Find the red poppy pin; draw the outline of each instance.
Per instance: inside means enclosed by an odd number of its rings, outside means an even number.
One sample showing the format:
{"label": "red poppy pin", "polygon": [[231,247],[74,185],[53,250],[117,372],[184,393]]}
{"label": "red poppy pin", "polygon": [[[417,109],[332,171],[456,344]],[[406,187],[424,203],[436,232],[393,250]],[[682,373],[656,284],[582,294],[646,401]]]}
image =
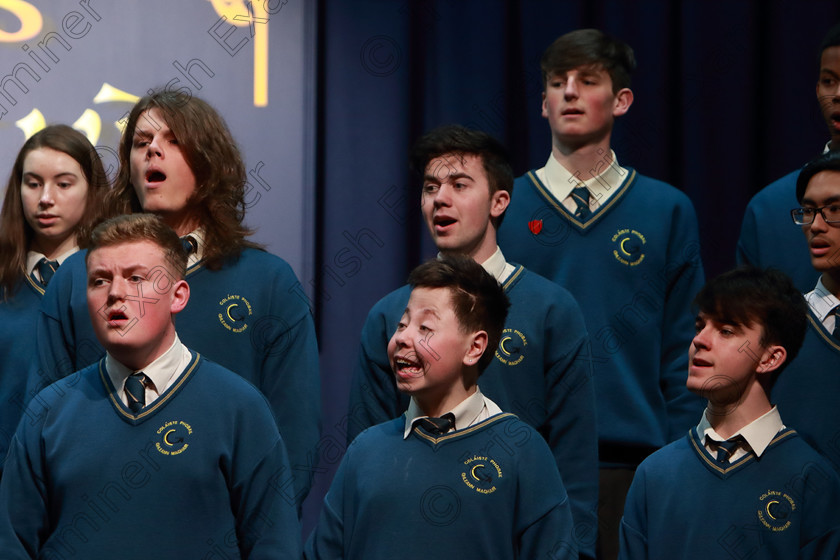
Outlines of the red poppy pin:
{"label": "red poppy pin", "polygon": [[541,232],[543,225],[543,220],[533,220],[529,221],[528,225],[530,230],[532,234],[537,235]]}

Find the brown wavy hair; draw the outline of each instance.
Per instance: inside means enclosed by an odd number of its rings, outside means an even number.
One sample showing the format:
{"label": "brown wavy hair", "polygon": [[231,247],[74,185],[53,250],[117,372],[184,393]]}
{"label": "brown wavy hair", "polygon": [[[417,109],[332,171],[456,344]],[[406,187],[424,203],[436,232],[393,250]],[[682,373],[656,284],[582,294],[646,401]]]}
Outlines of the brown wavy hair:
{"label": "brown wavy hair", "polygon": [[237,257],[244,247],[261,248],[245,238],[253,233],[242,224],[246,209],[245,200],[246,170],[239,151],[222,117],[208,103],[181,90],[158,90],[144,97],[132,108],[119,145],[120,167],[112,193],[113,203],[118,213],[143,212],[131,179],[130,157],[137,121],[145,111],[157,108],[178,142],[182,152],[196,179],[196,189],[189,202],[205,231],[204,265],[211,269],[219,269],[228,258]]}
{"label": "brown wavy hair", "polygon": [[26,256],[34,236],[34,231],[24,218],[21,191],[24,160],[31,151],[42,148],[48,148],[67,154],[78,163],[88,184],[84,214],[75,229],[77,243],[80,248],[86,248],[89,243],[90,233],[97,224],[110,216],[105,201],[110,186],[100,158],[95,148],[83,134],[66,125],[60,124],[46,127],[32,136],[24,143],[17,156],[7,183],[2,209],[0,213],[0,289],[4,294],[3,299],[8,299],[13,293],[16,285],[25,274]]}

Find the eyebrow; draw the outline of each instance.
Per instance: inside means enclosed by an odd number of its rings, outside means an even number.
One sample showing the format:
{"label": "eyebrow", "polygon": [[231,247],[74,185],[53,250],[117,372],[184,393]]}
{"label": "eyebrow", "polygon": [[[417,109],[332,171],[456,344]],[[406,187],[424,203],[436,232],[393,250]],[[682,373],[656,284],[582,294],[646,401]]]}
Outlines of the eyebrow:
{"label": "eyebrow", "polygon": [[[827,205],[836,203],[836,202],[840,201],[840,195],[835,195],[830,197],[829,197],[823,201],[823,205]],[[814,206],[818,204],[811,199],[803,197],[802,204],[810,204]]]}
{"label": "eyebrow", "polygon": [[834,77],[838,77],[838,74],[833,71],[833,70],[826,68],[822,68],[820,72],[822,74],[828,74]]}
{"label": "eyebrow", "polygon": [[[64,172],[60,172],[52,177],[55,178],[65,176],[70,176],[76,178],[79,176],[75,173],[68,171]],[[39,174],[31,171],[27,171],[23,173],[23,177],[34,177],[40,179],[44,178]]]}
{"label": "eyebrow", "polygon": [[[468,174],[463,172],[453,172],[446,175],[446,178],[451,179],[460,179],[465,178],[474,181],[474,178]],[[424,174],[424,181],[440,181],[440,179],[437,175],[431,174]]]}
{"label": "eyebrow", "polygon": [[[426,307],[419,309],[417,309],[415,315],[419,316],[430,315],[434,316],[435,318],[440,319],[440,316],[434,308]],[[404,316],[408,315],[410,318],[411,314],[410,308],[406,307],[403,313],[403,317]]]}

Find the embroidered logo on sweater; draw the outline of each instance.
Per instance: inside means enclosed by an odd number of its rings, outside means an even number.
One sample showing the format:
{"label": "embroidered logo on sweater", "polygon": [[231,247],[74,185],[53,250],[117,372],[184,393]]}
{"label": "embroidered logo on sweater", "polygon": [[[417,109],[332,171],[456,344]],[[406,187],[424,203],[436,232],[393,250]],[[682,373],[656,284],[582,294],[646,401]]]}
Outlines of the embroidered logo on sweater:
{"label": "embroidered logo on sweater", "polygon": [[156,433],[158,437],[156,444],[156,448],[161,454],[169,456],[178,455],[186,451],[189,446],[187,439],[191,435],[193,430],[189,424],[183,421],[172,420],[167,422],[158,429]]}
{"label": "embroidered logo on sweater", "polygon": [[784,531],[790,527],[792,514],[796,509],[796,505],[794,501],[788,494],[773,490],[768,490],[759,497],[759,507],[757,511],[757,515],[760,522],[769,529],[775,532]]}
{"label": "embroidered logo on sweater", "polygon": [[235,294],[233,295],[228,295],[219,302],[221,310],[218,314],[218,318],[221,324],[228,330],[235,333],[240,333],[245,331],[248,327],[248,319],[252,316],[253,312],[250,302],[244,297],[240,295]]}
{"label": "embroidered logo on sweater", "polygon": [[502,363],[511,366],[517,365],[523,361],[525,356],[524,351],[528,344],[527,339],[521,331],[508,328],[503,330],[499,345],[495,353],[495,357]]}
{"label": "embroidered logo on sweater", "polygon": [[610,238],[614,246],[613,253],[614,257],[621,263],[628,266],[635,266],[641,263],[645,257],[644,248],[646,240],[643,234],[633,229],[620,229]]}
{"label": "embroidered logo on sweater", "polygon": [[496,491],[496,483],[503,478],[502,470],[498,463],[493,459],[486,456],[478,456],[476,455],[464,461],[465,469],[461,474],[462,481],[470,488],[481,494],[490,494]]}

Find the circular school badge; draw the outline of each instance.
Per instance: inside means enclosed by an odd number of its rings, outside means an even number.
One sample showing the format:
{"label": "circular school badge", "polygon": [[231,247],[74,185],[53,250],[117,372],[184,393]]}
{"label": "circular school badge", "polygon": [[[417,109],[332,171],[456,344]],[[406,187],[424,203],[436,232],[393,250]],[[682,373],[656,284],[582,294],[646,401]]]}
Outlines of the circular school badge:
{"label": "circular school badge", "polygon": [[241,295],[234,294],[228,295],[219,302],[220,309],[218,313],[218,318],[221,324],[228,330],[235,333],[240,333],[245,331],[248,327],[248,321],[253,314],[253,310],[249,301]]}
{"label": "circular school badge", "polygon": [[495,353],[495,357],[502,363],[509,366],[513,366],[517,365],[523,361],[525,357],[524,353],[528,343],[526,338],[522,332],[516,329],[507,328],[503,330],[498,348]]}
{"label": "circular school badge", "polygon": [[614,247],[613,252],[614,257],[621,263],[628,266],[635,266],[641,263],[645,257],[644,248],[646,241],[644,235],[637,231],[632,229],[620,229],[611,238]]}
{"label": "circular school badge", "polygon": [[189,446],[188,440],[192,433],[192,427],[184,421],[171,420],[167,422],[158,429],[156,433],[157,437],[156,448],[161,454],[169,456],[178,455],[186,451]]}
{"label": "circular school badge", "polygon": [[497,490],[496,484],[503,476],[502,469],[494,459],[487,456],[479,456],[475,455],[464,462],[465,470],[462,471],[461,476],[462,481],[466,486],[480,494],[491,494]]}
{"label": "circular school badge", "polygon": [[783,531],[789,528],[791,524],[791,517],[796,509],[796,505],[793,499],[786,493],[772,490],[768,490],[759,497],[759,507],[757,511],[757,516],[762,525],[775,532]]}

